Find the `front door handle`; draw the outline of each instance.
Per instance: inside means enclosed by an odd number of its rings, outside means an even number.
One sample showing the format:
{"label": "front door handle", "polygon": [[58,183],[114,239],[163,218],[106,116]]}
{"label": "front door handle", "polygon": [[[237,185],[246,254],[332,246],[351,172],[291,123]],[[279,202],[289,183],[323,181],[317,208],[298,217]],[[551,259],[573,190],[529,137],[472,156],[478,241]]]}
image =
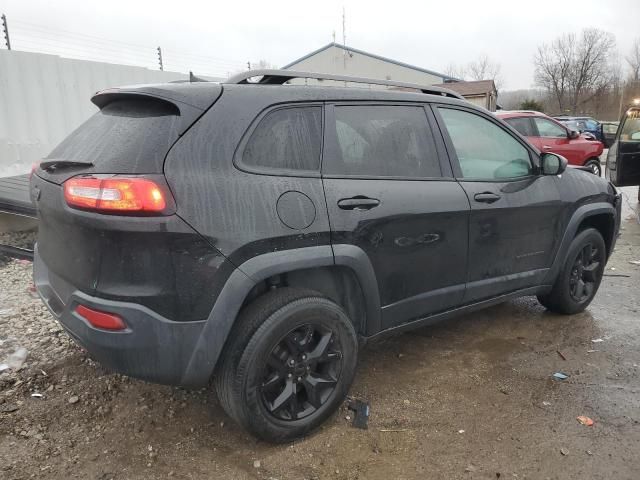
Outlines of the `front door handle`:
{"label": "front door handle", "polygon": [[338,208],[345,210],[368,210],[380,205],[380,200],[363,196],[356,196],[351,198],[342,199],[337,202]]}
{"label": "front door handle", "polygon": [[544,149],[542,150],[549,150],[553,147],[546,145],[545,144],[542,148]]}
{"label": "front door handle", "polygon": [[484,192],[482,193],[478,193],[474,195],[474,197],[475,201],[485,203],[492,203],[500,199],[502,197],[492,192]]}

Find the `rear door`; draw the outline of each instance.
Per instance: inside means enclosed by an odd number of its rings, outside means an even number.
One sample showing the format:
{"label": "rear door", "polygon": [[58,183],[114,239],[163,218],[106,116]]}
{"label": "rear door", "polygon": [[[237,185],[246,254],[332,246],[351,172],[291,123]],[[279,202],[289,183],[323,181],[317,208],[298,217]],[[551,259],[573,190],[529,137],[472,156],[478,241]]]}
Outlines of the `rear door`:
{"label": "rear door", "polygon": [[617,186],[625,186],[640,185],[640,108],[630,108],[623,116],[614,141],[609,150],[607,157],[607,177]]}
{"label": "rear door", "polygon": [[332,244],[354,244],[365,252],[375,271],[382,309],[382,328],[387,328],[459,305],[463,297],[466,277],[469,205],[465,192],[454,179],[449,164],[443,161],[444,146],[441,138],[435,138],[430,125],[434,124],[433,113],[422,105],[379,103],[373,104],[351,103],[335,103],[326,106],[325,148],[323,157],[322,174],[331,227]]}
{"label": "rear door", "polygon": [[533,151],[489,115],[462,107],[442,105],[435,109],[443,132],[455,175],[468,196],[471,206],[468,276],[464,302],[469,303],[540,284],[550,266],[559,241],[562,228],[560,195],[556,183],[557,177],[538,175]]}

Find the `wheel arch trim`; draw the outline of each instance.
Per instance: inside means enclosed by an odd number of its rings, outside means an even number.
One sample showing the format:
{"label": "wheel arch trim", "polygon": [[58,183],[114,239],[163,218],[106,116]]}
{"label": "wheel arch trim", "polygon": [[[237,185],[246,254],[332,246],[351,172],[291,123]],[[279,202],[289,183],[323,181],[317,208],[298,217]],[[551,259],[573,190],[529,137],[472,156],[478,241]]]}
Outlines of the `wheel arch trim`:
{"label": "wheel arch trim", "polygon": [[[580,226],[584,220],[590,217],[603,214],[611,215],[614,225],[614,230],[611,234],[615,237],[616,229],[616,208],[611,204],[604,201],[580,206],[572,215],[564,232],[564,235],[555,255],[554,260],[544,283],[553,284],[561,268],[570,246],[577,233]],[[610,244],[613,248],[615,238],[612,238]]]}
{"label": "wheel arch trim", "polygon": [[233,271],[216,300],[194,349],[180,384],[184,385],[199,386],[206,385],[214,371],[219,356],[223,349],[230,331],[247,296],[253,287],[260,282],[274,275],[302,269],[340,265],[352,270],[360,284],[365,302],[367,336],[380,327],[380,303],[376,277],[370,261],[365,252],[357,246],[340,244],[332,246],[326,245],[309,247],[265,253],[249,259]]}

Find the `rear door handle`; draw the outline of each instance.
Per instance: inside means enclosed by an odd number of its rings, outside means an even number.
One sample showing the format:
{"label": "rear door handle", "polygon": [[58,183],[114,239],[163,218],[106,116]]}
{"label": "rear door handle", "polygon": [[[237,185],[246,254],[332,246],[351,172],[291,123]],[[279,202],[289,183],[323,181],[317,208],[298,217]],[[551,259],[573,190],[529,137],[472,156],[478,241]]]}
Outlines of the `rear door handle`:
{"label": "rear door handle", "polygon": [[484,192],[482,193],[478,193],[474,195],[474,197],[475,201],[485,203],[492,203],[500,199],[502,197],[492,192]]}
{"label": "rear door handle", "polygon": [[363,196],[358,196],[350,198],[342,199],[337,202],[338,208],[345,210],[368,210],[380,205],[380,200]]}

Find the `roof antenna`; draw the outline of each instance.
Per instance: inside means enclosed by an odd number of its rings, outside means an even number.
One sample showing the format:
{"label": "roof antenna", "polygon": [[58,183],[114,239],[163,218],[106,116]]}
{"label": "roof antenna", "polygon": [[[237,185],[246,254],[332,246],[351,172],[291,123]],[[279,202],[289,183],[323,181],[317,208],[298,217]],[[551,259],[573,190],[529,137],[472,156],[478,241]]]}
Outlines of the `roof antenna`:
{"label": "roof antenna", "polygon": [[200,78],[194,75],[192,71],[189,71],[189,81],[190,83],[199,82],[207,82],[207,80]]}

